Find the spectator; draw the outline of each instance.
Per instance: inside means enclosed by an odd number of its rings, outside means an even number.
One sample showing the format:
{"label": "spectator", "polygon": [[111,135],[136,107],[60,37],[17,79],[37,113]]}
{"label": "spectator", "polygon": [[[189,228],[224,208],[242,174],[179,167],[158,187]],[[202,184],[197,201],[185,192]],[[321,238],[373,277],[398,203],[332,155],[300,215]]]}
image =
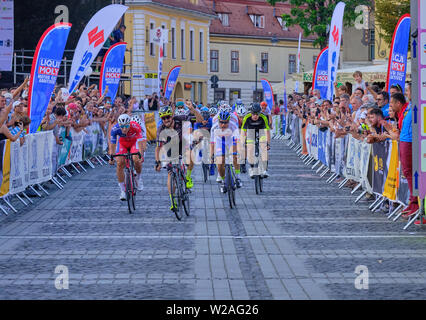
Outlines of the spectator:
{"label": "spectator", "polygon": [[399,143],[400,159],[403,173],[408,182],[410,193],[409,207],[403,211],[403,218],[408,218],[415,214],[419,209],[417,197],[413,196],[412,161],[412,110],[404,96],[400,91],[391,96],[390,106],[398,117]]}
{"label": "spectator", "polygon": [[14,136],[18,134],[20,132],[20,128],[19,124],[22,123],[23,127],[23,130],[19,136],[20,140],[20,145],[22,146],[25,142],[25,131],[28,130],[29,130],[29,126],[31,122],[30,118],[28,116],[24,115],[25,116],[20,116],[17,120],[14,127],[10,127],[9,129],[10,133]]}
{"label": "spectator", "polygon": [[120,42],[124,42],[124,33],[126,29],[126,27],[125,25],[121,25],[118,29],[113,32],[113,37],[114,39],[112,43],[110,44],[112,45]]}
{"label": "spectator", "polygon": [[355,81],[354,86],[353,84],[352,88],[355,92],[356,89],[361,88],[363,91],[364,93],[367,89],[365,83],[365,82],[362,78],[362,72],[358,71],[355,71],[353,75],[353,77]]}
{"label": "spectator", "polygon": [[381,109],[383,113],[383,115],[385,119],[389,118],[389,96],[388,92],[384,91],[383,91],[377,95],[377,103],[378,105]]}
{"label": "spectator", "polygon": [[373,143],[380,142],[386,140],[386,137],[383,135],[384,131],[383,123],[384,119],[382,111],[380,108],[371,108],[368,113],[368,118],[369,126],[371,133],[368,135],[367,139],[367,143]]}

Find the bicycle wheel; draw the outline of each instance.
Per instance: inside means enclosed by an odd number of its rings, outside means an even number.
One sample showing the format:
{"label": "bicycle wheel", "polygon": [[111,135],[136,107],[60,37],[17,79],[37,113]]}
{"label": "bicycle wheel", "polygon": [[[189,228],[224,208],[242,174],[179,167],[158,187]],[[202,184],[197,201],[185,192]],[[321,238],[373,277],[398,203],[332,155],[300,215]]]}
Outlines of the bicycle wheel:
{"label": "bicycle wheel", "polygon": [[171,191],[172,189],[171,199],[173,203],[177,203],[173,210],[175,214],[177,219],[180,221],[182,218],[181,206],[180,187],[177,179],[176,174],[173,174],[171,180]]}
{"label": "bicycle wheel", "polygon": [[184,176],[183,177],[183,172],[181,172],[180,187],[181,199],[184,210],[186,215],[189,216],[190,214],[190,210],[189,195],[190,191],[186,186],[186,180]]}
{"label": "bicycle wheel", "polygon": [[129,213],[132,214],[133,212],[133,208],[132,204],[133,200],[133,196],[131,176],[130,170],[127,167],[125,170],[125,180],[126,194],[126,198],[128,206]]}
{"label": "bicycle wheel", "polygon": [[260,185],[259,181],[260,177],[257,175],[256,174],[254,181],[255,179],[255,188],[256,194],[259,194],[259,183]]}
{"label": "bicycle wheel", "polygon": [[226,172],[226,186],[228,194],[228,198],[231,210],[232,208],[233,210],[233,200],[234,196],[233,193],[235,192],[233,187],[231,171],[230,167],[228,165]]}
{"label": "bicycle wheel", "polygon": [[204,182],[207,183],[209,173],[209,169],[206,164],[203,164],[202,167],[203,170]]}
{"label": "bicycle wheel", "polygon": [[131,187],[132,193],[132,203],[133,211],[137,210],[136,209],[135,203],[136,193],[136,188],[135,177],[134,173],[133,162],[131,162],[131,172],[132,172],[131,176],[132,188]]}

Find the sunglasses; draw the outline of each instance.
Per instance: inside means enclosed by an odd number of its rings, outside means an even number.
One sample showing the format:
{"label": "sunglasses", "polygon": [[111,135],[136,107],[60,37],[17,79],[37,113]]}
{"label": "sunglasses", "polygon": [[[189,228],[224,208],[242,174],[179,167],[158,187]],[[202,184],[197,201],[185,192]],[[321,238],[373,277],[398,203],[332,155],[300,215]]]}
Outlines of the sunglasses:
{"label": "sunglasses", "polygon": [[228,124],[229,124],[229,121],[220,121],[220,124],[225,124],[223,125]]}
{"label": "sunglasses", "polygon": [[166,116],[161,119],[163,120],[169,120],[173,117],[169,116]]}
{"label": "sunglasses", "polygon": [[259,116],[259,113],[252,113],[252,116]]}
{"label": "sunglasses", "polygon": [[130,128],[130,125],[123,125],[125,126],[120,126],[121,129],[125,129]]}

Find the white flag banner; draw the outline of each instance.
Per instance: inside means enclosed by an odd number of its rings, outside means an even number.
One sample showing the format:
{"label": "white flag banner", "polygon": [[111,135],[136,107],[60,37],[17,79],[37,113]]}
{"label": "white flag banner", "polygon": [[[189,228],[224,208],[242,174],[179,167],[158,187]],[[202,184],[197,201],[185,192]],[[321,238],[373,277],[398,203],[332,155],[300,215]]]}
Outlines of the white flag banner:
{"label": "white flag banner", "polygon": [[4,0],[0,2],[0,52],[0,71],[12,71],[12,63],[14,44],[14,4],[13,0]]}
{"label": "white flag banner", "polygon": [[80,38],[76,48],[72,64],[69,81],[68,91],[70,94],[74,91],[85,74],[86,71],[91,65],[109,36],[112,32],[115,26],[128,8],[127,6],[112,4],[102,9],[95,14],[89,22],[83,32]]}
{"label": "white flag banner", "polygon": [[29,185],[37,184],[48,181],[52,178],[52,150],[54,142],[54,137],[52,131],[45,132],[41,132],[34,134],[26,136],[26,139],[29,146],[28,154],[29,174]]}
{"label": "white flag banner", "polygon": [[330,32],[329,40],[328,67],[328,82],[327,99],[331,101],[334,93],[334,83],[336,79],[338,66],[339,62],[342,30],[343,19],[345,6],[345,2],[339,2],[336,6],[332,18]]}
{"label": "white flag banner", "polygon": [[[300,72],[301,48],[301,41],[302,33],[299,33],[298,51],[297,62],[297,74],[301,73]],[[295,86],[295,92],[299,92],[299,81],[296,81]]]}
{"label": "white flag banner", "polygon": [[168,42],[168,29],[158,28],[154,29],[153,28],[150,32],[150,42],[152,42],[161,45]]}

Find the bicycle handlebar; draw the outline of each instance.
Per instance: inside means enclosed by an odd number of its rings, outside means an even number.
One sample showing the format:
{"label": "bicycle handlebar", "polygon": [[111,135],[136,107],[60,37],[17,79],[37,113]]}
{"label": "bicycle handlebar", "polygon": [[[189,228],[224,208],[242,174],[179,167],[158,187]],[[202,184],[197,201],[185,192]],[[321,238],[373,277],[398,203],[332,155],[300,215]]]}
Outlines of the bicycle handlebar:
{"label": "bicycle handlebar", "polygon": [[131,153],[116,155],[112,155],[111,158],[113,159],[117,157],[131,157],[135,155],[138,155],[141,160],[142,156],[140,152],[136,152],[138,153]]}

